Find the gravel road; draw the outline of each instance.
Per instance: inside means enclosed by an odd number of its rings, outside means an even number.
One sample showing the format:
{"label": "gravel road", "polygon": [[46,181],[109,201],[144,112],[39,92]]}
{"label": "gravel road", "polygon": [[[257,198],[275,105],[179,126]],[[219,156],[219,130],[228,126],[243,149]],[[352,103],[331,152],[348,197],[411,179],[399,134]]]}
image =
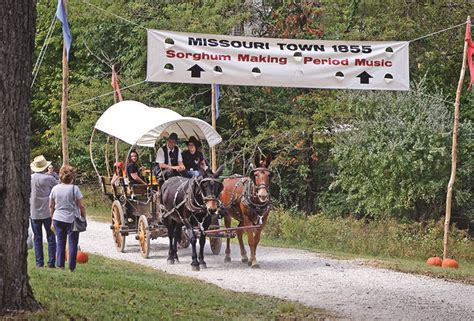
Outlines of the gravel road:
{"label": "gravel road", "polygon": [[179,249],[180,263],[173,265],[166,264],[167,252],[167,238],[153,240],[149,259],[142,258],[139,251],[138,243],[133,236],[127,238],[126,253],[118,253],[115,249],[108,224],[89,220],[88,230],[80,235],[80,245],[82,250],[111,258],[124,260],[147,266],[174,274],[192,277],[214,284],[222,288],[243,292],[252,292],[300,302],[306,305],[327,310],[336,315],[357,320],[474,320],[474,286],[365,266],[353,261],[331,259],[303,250],[267,247],[259,247],[257,254],[261,269],[251,269],[240,261],[238,246],[234,245],[232,249],[232,263],[224,263],[223,247],[220,255],[212,255],[207,243],[205,257],[208,268],[194,273],[190,265],[191,260],[190,249]]}

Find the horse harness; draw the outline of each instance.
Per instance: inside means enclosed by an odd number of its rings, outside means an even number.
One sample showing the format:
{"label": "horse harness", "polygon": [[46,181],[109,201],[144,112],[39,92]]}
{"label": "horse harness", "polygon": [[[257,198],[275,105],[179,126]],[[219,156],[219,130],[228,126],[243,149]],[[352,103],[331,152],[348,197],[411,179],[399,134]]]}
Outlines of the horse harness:
{"label": "horse harness", "polygon": [[[264,184],[255,185],[254,181],[248,177],[244,176],[239,178],[239,181],[235,184],[231,194],[231,199],[228,206],[223,206],[225,209],[236,208],[239,200],[245,207],[249,209],[252,214],[256,214],[257,223],[255,224],[261,225],[262,223],[263,215],[268,209],[271,205],[270,197],[264,202],[258,202],[254,201],[256,195],[260,189],[268,189],[268,185]],[[234,198],[236,189],[241,186],[242,184],[245,188],[238,198]],[[240,211],[234,211],[237,215],[236,219],[240,222],[243,222],[243,218]],[[256,171],[266,171],[270,172],[267,168],[257,168],[251,171],[254,173]]]}
{"label": "horse harness", "polygon": [[[207,197],[203,195],[202,188],[201,186],[203,182],[213,181],[213,182],[218,180],[214,178],[203,178],[200,182],[194,177],[190,180],[184,180],[176,190],[174,197],[173,204],[173,208],[169,211],[161,204],[162,208],[167,212],[161,217],[165,218],[174,213],[177,214],[172,218],[177,221],[179,220],[182,224],[186,226],[190,225],[188,218],[183,218],[178,209],[184,205],[187,210],[191,213],[191,217],[195,219],[198,224],[200,230],[204,232],[203,223],[209,215],[209,211],[207,211],[205,203],[199,204],[194,197],[191,196],[194,194],[193,188],[195,184],[199,186],[199,192],[204,202],[214,197]],[[182,201],[178,204],[176,204],[179,193],[184,190],[186,183],[190,183],[186,190]],[[194,214],[203,213],[206,212],[206,215],[200,221]]]}

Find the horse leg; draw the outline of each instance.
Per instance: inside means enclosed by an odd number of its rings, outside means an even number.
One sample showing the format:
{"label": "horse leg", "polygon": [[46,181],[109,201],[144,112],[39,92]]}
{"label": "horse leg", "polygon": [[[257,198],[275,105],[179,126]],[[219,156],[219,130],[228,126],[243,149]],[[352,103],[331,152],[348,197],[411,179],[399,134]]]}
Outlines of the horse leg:
{"label": "horse leg", "polygon": [[174,235],[175,227],[174,229],[175,223],[173,222],[171,222],[167,227],[169,242],[169,251],[167,261],[168,264],[173,264],[175,263],[174,258],[174,252],[173,243]]}
{"label": "horse leg", "polygon": [[[225,263],[229,263],[231,262],[231,258],[230,254],[231,252],[230,245],[230,238],[228,238],[227,237],[226,242],[225,258],[224,261]],[[231,221],[232,219],[230,215],[228,214],[224,216],[224,221],[226,229],[231,227]]]}
{"label": "horse leg", "polygon": [[253,247],[251,245],[251,265],[250,263],[251,268],[260,268],[260,266],[257,262],[256,257],[256,252],[257,246],[260,240],[260,237],[262,229],[260,228],[255,231]]}
{"label": "horse leg", "polygon": [[[264,215],[262,225],[262,227],[257,229],[255,232],[254,244],[253,253],[253,258],[251,262],[251,267],[254,268],[260,268],[260,266],[257,262],[256,257],[256,250],[259,243],[262,230],[266,223],[268,216],[269,215]],[[252,247],[251,250],[252,252]]]}
{"label": "horse leg", "polygon": [[[253,267],[256,265],[255,248],[255,242],[254,231],[252,230],[248,230],[247,233],[248,243],[250,250],[250,261],[248,261],[248,265]],[[244,221],[244,226],[252,226],[252,224],[245,216]]]}
{"label": "horse leg", "polygon": [[205,261],[204,260],[204,247],[206,242],[206,238],[204,234],[202,232],[199,238],[200,249],[199,250],[199,258],[198,256],[199,265],[200,267],[206,269],[207,267],[207,265]]}
{"label": "horse leg", "polygon": [[177,252],[178,246],[181,236],[181,226],[180,226],[177,224],[176,224],[174,232],[173,249],[174,253],[173,258],[178,264],[179,262],[179,260]]}
{"label": "horse leg", "polygon": [[[241,262],[244,263],[248,263],[248,258],[244,243],[243,238],[243,233],[245,233],[241,230],[238,230],[237,233],[238,240],[239,242],[241,257]],[[239,227],[245,226],[241,221],[238,226]]]}
{"label": "horse leg", "polygon": [[197,241],[196,236],[192,227],[187,229],[189,230],[187,231],[191,237],[190,238],[190,242],[192,249],[192,263],[191,263],[193,272],[194,271],[198,271],[200,270],[199,263],[197,259],[196,243]]}

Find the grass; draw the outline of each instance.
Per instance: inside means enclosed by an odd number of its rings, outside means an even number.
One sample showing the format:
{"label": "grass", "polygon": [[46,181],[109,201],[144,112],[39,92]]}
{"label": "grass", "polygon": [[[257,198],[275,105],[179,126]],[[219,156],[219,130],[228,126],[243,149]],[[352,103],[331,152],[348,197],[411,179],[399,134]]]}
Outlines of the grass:
{"label": "grass", "polygon": [[81,191],[84,197],[84,201],[86,209],[87,215],[93,218],[98,221],[105,222],[111,222],[111,208],[112,202],[108,198],[104,196],[100,188],[96,187],[85,186],[81,186]]}
{"label": "grass", "polygon": [[[443,226],[442,222],[425,225],[419,223],[411,224],[399,224],[393,221],[381,222],[367,225],[362,221],[350,219],[342,219],[334,220],[317,215],[308,218],[292,215],[283,210],[276,210],[271,212],[269,222],[262,235],[261,245],[299,248],[324,254],[330,256],[343,259],[356,259],[362,264],[387,268],[399,271],[464,282],[470,284],[474,284],[474,241],[463,231],[453,230],[451,240],[450,251],[458,261],[460,265],[460,269],[448,269],[437,267],[431,267],[425,264],[427,258],[435,255],[442,256],[442,250]],[[111,202],[103,196],[99,189],[90,188],[83,188],[87,209],[90,216],[99,221],[110,222],[110,208]]]}
{"label": "grass", "polygon": [[112,319],[125,320],[190,320],[273,320],[330,319],[335,318],[324,311],[307,307],[299,304],[270,297],[224,290],[212,285],[186,277],[175,276],[146,267],[122,261],[108,259],[100,256],[90,255],[88,264],[78,265],[75,274],[65,270],[34,267],[34,254],[29,252],[29,270],[30,282],[35,296],[45,309],[34,313],[14,316],[19,319],[40,320],[74,320],[78,319],[91,320],[108,320]]}

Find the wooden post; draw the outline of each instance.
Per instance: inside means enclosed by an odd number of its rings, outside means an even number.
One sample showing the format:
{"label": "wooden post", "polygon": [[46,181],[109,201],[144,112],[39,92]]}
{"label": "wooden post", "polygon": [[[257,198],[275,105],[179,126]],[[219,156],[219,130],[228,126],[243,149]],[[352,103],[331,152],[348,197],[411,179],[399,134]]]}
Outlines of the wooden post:
{"label": "wooden post", "polygon": [[[112,84],[114,91],[114,103],[117,103],[118,101],[122,101],[122,99],[121,95],[119,96],[116,87],[118,85],[118,81],[115,77],[117,77],[115,70],[115,66],[113,64],[112,66],[112,75],[113,73],[112,80],[113,84]],[[118,162],[119,160],[118,145],[118,138],[115,138],[114,143],[114,152],[115,150],[114,156],[115,162]]]}
{"label": "wooden post", "polygon": [[[68,142],[67,117],[68,95],[68,66],[66,46],[64,39],[63,40],[63,48],[62,69],[63,73],[62,82],[63,80],[62,87],[62,93],[61,116],[61,127],[62,147],[63,165],[69,165]],[[63,1],[66,13],[67,13],[67,0]]]}
{"label": "wooden post", "polygon": [[[211,97],[212,102],[211,103],[211,114],[212,126],[215,130],[216,128],[216,120],[215,91],[215,84],[212,84]],[[217,169],[217,159],[216,150],[215,146],[211,148],[211,168],[214,173]]]}
{"label": "wooden post", "polygon": [[[465,73],[466,66],[467,48],[467,40],[464,45],[462,66],[458,83],[455,101],[454,122],[453,129],[452,152],[452,159],[451,174],[447,189],[446,212],[444,228],[443,253],[443,257],[444,259],[448,257],[448,250],[449,230],[451,214],[452,194],[453,185],[455,180],[456,172],[457,146],[457,134],[459,119],[459,103],[461,91]],[[467,26],[470,27],[470,18],[468,15],[467,22]]]}

